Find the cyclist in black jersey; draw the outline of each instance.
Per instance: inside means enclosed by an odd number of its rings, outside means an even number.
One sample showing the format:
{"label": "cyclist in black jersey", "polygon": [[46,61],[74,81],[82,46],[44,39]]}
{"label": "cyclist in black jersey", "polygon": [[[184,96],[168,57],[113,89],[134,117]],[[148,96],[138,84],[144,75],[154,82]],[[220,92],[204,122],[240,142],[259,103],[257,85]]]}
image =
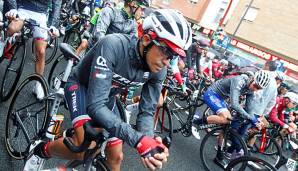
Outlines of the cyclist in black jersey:
{"label": "cyclist in black jersey", "polygon": [[99,13],[97,20],[97,21],[94,27],[90,32],[92,33],[92,37],[90,38],[84,38],[79,46],[76,51],[76,54],[80,55],[80,53],[88,48],[88,46],[92,46],[97,41],[101,38],[108,34],[117,33],[122,33],[126,34],[135,35],[137,34],[137,24],[135,20],[135,13],[142,8],[149,6],[148,0],[125,0],[124,7],[120,9],[113,7],[106,7],[102,9]]}
{"label": "cyclist in black jersey", "polygon": [[[146,18],[143,23],[144,34],[140,39],[135,36],[131,36],[122,34],[111,34],[104,37],[98,42],[94,46],[79,64],[74,68],[65,88],[65,94],[69,107],[72,121],[75,132],[72,141],[78,146],[83,140],[83,124],[87,121],[91,119],[101,126],[108,132],[110,137],[115,137],[106,152],[107,158],[107,163],[111,170],[120,170],[120,165],[123,158],[122,147],[122,140],[132,147],[136,148],[142,159],[143,165],[151,170],[161,168],[163,163],[167,161],[168,153],[168,149],[162,145],[160,137],[154,138],[153,117],[161,91],[163,81],[166,75],[166,67],[172,57],[176,55],[185,56],[185,51],[191,43],[192,38],[191,28],[183,16],[183,15],[174,10],[161,9],[156,11]],[[138,84],[143,84],[139,109],[140,110],[136,121],[137,131],[130,127],[130,125],[121,120],[120,106],[115,103],[115,95],[119,93],[119,89],[135,85]],[[37,145],[34,151],[34,155],[44,158],[48,158],[52,156],[57,156],[61,158],[74,159],[83,159],[84,153],[76,154],[69,151],[63,143],[63,138],[50,142],[43,142]],[[153,152],[157,148],[163,148],[164,152],[155,154],[148,158],[143,157],[145,154]]]}

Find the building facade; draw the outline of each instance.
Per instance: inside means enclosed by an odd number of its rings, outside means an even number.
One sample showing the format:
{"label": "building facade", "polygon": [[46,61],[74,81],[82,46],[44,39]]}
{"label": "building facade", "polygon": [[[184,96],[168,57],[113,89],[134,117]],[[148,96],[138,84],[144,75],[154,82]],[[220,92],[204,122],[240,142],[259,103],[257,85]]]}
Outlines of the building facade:
{"label": "building facade", "polygon": [[297,48],[298,40],[298,11],[296,8],[298,5],[298,1],[292,0],[272,0],[268,1],[260,0],[242,0],[238,2],[233,13],[226,23],[224,30],[226,31],[231,39],[231,45],[228,49],[239,55],[244,56],[253,60],[264,63],[267,60],[280,60],[285,67],[287,74],[292,77],[298,79],[298,52]]}

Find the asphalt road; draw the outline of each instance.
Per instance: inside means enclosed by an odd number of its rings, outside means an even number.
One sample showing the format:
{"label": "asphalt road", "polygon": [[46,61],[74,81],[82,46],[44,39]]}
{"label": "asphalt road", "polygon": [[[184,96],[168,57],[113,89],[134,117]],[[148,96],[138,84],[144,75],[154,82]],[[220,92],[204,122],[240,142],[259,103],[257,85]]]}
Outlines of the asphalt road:
{"label": "asphalt road", "polygon": [[[201,142],[193,137],[184,137],[179,133],[175,134],[174,133],[172,145],[170,149],[170,156],[168,162],[163,169],[165,171],[200,171],[204,170],[201,162],[199,153],[200,147]],[[4,142],[5,124],[6,114],[8,107],[10,103],[10,98],[8,101],[0,103],[0,125],[2,125],[0,128],[0,171],[11,170],[22,170],[23,165],[23,161],[15,160],[9,157],[6,151]],[[141,163],[140,158],[135,149],[131,148],[126,144],[124,144],[124,160],[122,166],[122,170],[127,171],[134,171],[147,170],[142,167]],[[28,43],[27,51],[28,50],[26,62],[21,79],[22,81],[25,77],[34,72],[34,62],[32,56],[30,52],[30,43]],[[47,163],[48,167],[52,167],[56,165],[65,163],[65,161],[60,159],[50,159]],[[65,116],[64,127],[69,127],[71,124],[68,112],[62,109],[61,111]],[[4,65],[3,62],[0,66],[0,82],[3,78],[4,69]],[[45,76],[47,77],[51,64],[48,64],[46,68]],[[217,167],[214,167],[214,171],[221,170]],[[208,151],[213,149],[207,149]]]}

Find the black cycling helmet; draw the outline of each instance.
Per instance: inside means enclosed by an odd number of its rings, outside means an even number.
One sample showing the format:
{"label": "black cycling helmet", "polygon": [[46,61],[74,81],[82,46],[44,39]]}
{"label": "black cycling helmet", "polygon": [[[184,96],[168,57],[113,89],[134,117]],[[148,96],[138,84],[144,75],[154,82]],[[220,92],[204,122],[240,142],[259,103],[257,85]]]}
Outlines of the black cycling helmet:
{"label": "black cycling helmet", "polygon": [[269,67],[269,71],[276,71],[277,67],[277,63],[274,61],[268,61],[264,64],[267,65]]}
{"label": "black cycling helmet", "polygon": [[199,39],[201,40],[196,41],[196,42],[200,48],[204,48],[202,49],[208,48],[209,44],[207,40]]}
{"label": "black cycling helmet", "polygon": [[151,0],[124,0],[125,3],[132,2],[132,1],[136,1],[138,5],[138,6],[145,7],[149,7],[151,3]]}

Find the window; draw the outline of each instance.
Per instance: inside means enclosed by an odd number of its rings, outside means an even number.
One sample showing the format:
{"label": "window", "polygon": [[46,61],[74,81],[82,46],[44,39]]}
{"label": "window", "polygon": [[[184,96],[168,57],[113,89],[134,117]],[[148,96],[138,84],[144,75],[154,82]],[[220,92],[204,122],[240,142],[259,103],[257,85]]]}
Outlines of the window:
{"label": "window", "polygon": [[250,7],[247,12],[245,16],[244,15],[244,20],[252,22],[255,20],[259,10],[259,8],[254,7]]}

